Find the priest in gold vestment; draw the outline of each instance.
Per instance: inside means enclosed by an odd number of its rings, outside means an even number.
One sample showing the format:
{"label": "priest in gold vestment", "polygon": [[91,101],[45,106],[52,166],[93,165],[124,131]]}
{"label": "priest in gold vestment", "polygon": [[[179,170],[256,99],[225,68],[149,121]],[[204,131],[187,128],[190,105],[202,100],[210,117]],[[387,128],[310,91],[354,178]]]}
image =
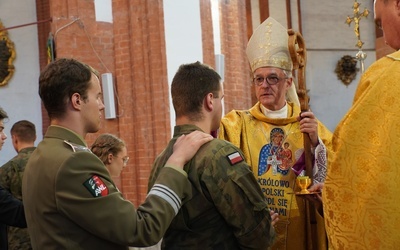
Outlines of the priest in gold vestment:
{"label": "priest in gold vestment", "polygon": [[[352,107],[337,126],[333,136],[333,143],[334,157],[329,160],[329,166],[323,194],[325,220],[330,249],[400,249],[400,243],[400,139],[400,51],[398,51],[380,59],[369,67],[362,77],[356,91]],[[385,42],[396,50],[400,49],[400,0],[375,0],[375,22],[383,29]]]}
{"label": "priest in gold vestment", "polygon": [[[277,240],[272,249],[303,250],[307,249],[305,228],[307,223],[306,218],[305,199],[300,196],[296,196],[294,192],[299,191],[295,183],[297,176],[304,175],[305,170],[303,142],[303,132],[308,134],[312,145],[313,161],[313,182],[323,182],[325,178],[327,162],[327,154],[331,141],[331,133],[322,123],[317,120],[311,111],[301,113],[292,75],[293,64],[290,58],[288,47],[288,36],[287,29],[270,17],[257,28],[250,39],[246,50],[253,76],[253,81],[258,102],[248,110],[234,110],[228,113],[221,121],[219,137],[227,140],[241,148],[267,199],[269,207],[279,214],[279,221],[276,225]],[[323,226],[320,236],[325,237]],[[326,249],[326,244],[319,249]],[[320,241],[327,243],[324,239]],[[323,222],[322,217],[318,218]]]}

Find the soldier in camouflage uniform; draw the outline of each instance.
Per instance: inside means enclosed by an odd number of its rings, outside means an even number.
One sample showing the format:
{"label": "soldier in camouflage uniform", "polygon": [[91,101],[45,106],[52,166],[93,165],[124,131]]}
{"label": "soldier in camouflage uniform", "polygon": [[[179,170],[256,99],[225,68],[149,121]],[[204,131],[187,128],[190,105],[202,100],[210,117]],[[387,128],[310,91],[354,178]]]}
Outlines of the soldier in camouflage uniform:
{"label": "soldier in camouflage uniform", "polygon": [[[36,137],[35,125],[29,121],[23,120],[15,123],[11,129],[11,137],[14,149],[16,150],[18,154],[0,168],[0,185],[6,189],[16,198],[22,201],[22,179],[24,170],[27,162],[31,154],[35,149],[34,144]],[[28,229],[25,228],[9,227],[8,236],[8,241],[9,249],[14,250],[21,250],[32,249],[28,232]]]}
{"label": "soldier in camouflage uniform", "polygon": [[[164,236],[162,244],[162,249],[216,249],[220,250],[245,249],[265,249],[272,244],[274,237],[274,229],[271,224],[271,213],[275,221],[278,217],[268,209],[265,199],[257,182],[245,161],[240,150],[227,141],[215,139],[201,147],[192,160],[187,163],[184,168],[192,185],[191,198],[188,202],[184,204]],[[165,150],[159,155],[154,163],[149,183],[149,189],[153,186],[167,159],[171,154],[176,139],[180,136],[198,130],[210,133],[218,129],[222,112],[222,103],[223,93],[219,75],[212,68],[197,62],[192,64],[182,65],[174,77],[171,88],[173,103],[176,113],[176,125],[173,138]]]}

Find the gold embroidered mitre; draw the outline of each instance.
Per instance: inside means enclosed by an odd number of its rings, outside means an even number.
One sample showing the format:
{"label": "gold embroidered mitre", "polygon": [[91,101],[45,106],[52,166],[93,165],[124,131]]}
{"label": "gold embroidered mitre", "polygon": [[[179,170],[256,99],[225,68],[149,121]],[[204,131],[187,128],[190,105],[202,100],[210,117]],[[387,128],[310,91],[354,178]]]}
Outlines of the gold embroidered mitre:
{"label": "gold embroidered mitre", "polygon": [[285,70],[292,71],[293,65],[290,56],[288,46],[288,33],[286,28],[284,27],[273,18],[270,17],[261,24],[255,30],[248,43],[246,51],[252,72],[261,67],[273,67],[280,68]]}

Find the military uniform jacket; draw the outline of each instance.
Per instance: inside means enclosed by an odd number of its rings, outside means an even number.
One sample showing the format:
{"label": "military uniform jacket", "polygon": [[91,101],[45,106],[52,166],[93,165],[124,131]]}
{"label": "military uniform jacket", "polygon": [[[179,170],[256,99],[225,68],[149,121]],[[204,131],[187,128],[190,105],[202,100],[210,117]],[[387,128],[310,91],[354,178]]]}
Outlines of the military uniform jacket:
{"label": "military uniform jacket", "polygon": [[[6,189],[17,199],[22,200],[22,179],[26,164],[31,154],[35,149],[35,147],[28,147],[20,150],[16,156],[3,165],[0,169],[0,185]],[[32,249],[30,242],[30,238],[28,233],[28,229],[26,228],[8,227],[8,241],[9,249],[26,250]]]}
{"label": "military uniform jacket", "polygon": [[172,219],[177,213],[181,205],[182,198],[187,196],[190,191],[190,185],[186,177],[169,166],[164,168],[144,203],[136,210],[132,203],[124,199],[112,180],[106,168],[98,157],[90,152],[82,138],[73,132],[65,128],[57,126],[50,126],[43,140],[31,156],[25,170],[22,188],[26,216],[33,249],[97,249],[127,249],[126,245],[137,246],[148,246],[156,244],[164,234]]}
{"label": "military uniform jacket", "polygon": [[7,229],[7,225],[19,227],[26,227],[26,224],[24,212],[24,208],[22,202],[16,199],[6,190],[0,186],[0,223],[5,223],[0,225],[0,250],[8,250]]}
{"label": "military uniform jacket", "polygon": [[[192,160],[185,165],[184,169],[187,173],[192,186],[192,198],[184,204],[163,238],[162,249],[216,249],[220,250],[245,249],[266,249],[272,242],[275,230],[270,226],[271,219],[265,199],[255,178],[245,162],[240,150],[227,141],[215,139],[202,146]],[[189,133],[200,128],[192,125],[175,126],[175,133],[167,148],[160,154],[154,163],[149,183],[149,189],[154,184],[168,158],[172,153],[174,143],[180,135]]]}

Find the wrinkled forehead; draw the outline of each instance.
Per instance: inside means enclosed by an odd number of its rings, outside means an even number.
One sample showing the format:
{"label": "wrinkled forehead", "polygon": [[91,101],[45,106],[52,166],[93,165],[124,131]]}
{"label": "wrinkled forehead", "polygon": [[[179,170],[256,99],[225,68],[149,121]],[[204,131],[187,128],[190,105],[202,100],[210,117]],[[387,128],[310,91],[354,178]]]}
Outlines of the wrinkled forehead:
{"label": "wrinkled forehead", "polygon": [[260,67],[255,70],[253,74],[256,75],[264,75],[275,74],[279,75],[284,73],[283,70],[284,69],[273,67]]}

